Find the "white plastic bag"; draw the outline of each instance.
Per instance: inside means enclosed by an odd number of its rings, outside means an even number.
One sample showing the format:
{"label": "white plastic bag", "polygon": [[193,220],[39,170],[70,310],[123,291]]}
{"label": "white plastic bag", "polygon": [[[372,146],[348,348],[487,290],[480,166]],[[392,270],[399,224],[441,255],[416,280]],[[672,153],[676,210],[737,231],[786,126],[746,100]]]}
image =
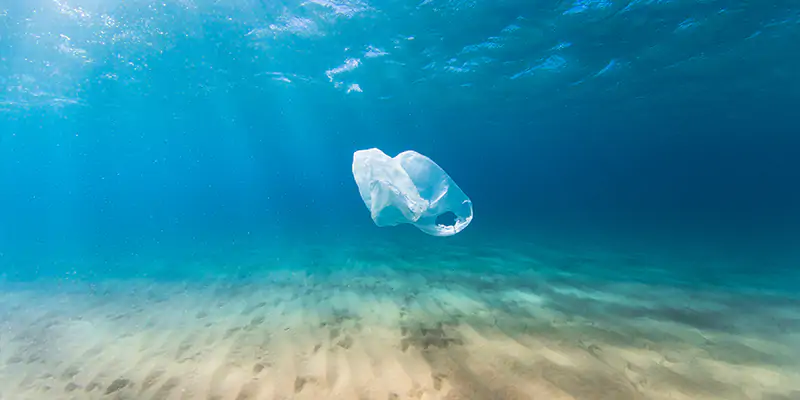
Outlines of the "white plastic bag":
{"label": "white plastic bag", "polygon": [[[472,202],[441,167],[430,159],[414,151],[405,151],[392,158],[376,148],[355,151],[353,161],[353,174],[361,196],[376,225],[380,227],[409,223],[426,233],[435,236],[452,236],[467,227],[473,218]],[[454,214],[454,221],[445,223],[436,218],[450,213]]]}

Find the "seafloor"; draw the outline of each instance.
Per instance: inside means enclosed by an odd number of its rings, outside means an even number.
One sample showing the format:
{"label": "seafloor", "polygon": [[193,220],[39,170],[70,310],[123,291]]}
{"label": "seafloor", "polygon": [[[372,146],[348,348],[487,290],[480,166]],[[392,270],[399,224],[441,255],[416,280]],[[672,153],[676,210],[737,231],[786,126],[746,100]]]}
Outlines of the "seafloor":
{"label": "seafloor", "polygon": [[[0,283],[0,400],[74,399],[219,400],[272,399],[545,399],[800,400],[800,300],[789,293],[754,289],[715,278],[712,284],[699,284],[697,271],[656,254],[536,244],[532,241],[467,243],[456,240],[430,241],[423,245],[361,238],[328,244],[283,243],[252,250],[235,261],[225,261],[226,248],[219,257],[189,257],[183,262],[152,259],[154,273],[134,278],[71,277]],[[193,280],[162,278],[169,269],[194,271]]]}

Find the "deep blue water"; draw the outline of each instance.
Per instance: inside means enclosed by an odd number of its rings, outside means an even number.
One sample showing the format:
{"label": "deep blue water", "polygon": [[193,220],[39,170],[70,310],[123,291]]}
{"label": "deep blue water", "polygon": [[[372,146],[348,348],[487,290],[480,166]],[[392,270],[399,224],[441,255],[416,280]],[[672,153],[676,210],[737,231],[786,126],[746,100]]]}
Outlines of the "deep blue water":
{"label": "deep blue water", "polygon": [[[0,267],[6,276],[24,279],[69,274],[124,275],[122,260],[211,252],[244,243],[251,248],[288,237],[320,241],[352,241],[360,235],[398,235],[426,246],[447,241],[479,242],[482,237],[542,237],[603,242],[620,248],[637,243],[664,253],[698,260],[697,251],[738,260],[734,269],[785,277],[774,284],[792,288],[800,254],[800,143],[796,113],[800,98],[800,53],[793,50],[800,34],[800,8],[792,2],[673,1],[351,1],[177,0],[161,1],[38,0],[0,2]],[[409,227],[376,228],[361,201],[350,170],[353,151],[376,146],[393,155],[410,148],[431,157],[451,175],[475,203],[475,221],[462,233],[450,239],[429,238]]]}

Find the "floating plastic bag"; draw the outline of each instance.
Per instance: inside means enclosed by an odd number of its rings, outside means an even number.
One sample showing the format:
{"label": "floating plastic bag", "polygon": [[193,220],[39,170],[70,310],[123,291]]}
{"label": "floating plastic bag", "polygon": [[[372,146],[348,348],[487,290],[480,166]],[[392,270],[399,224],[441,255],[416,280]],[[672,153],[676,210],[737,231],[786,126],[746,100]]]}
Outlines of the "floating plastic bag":
{"label": "floating plastic bag", "polygon": [[[392,158],[376,148],[355,151],[353,161],[353,174],[361,196],[375,223],[378,227],[393,226],[405,223],[412,224],[425,233],[435,236],[452,236],[466,228],[473,218],[472,202],[440,166],[430,159],[414,151],[405,151]],[[444,221],[448,216],[451,221]]]}

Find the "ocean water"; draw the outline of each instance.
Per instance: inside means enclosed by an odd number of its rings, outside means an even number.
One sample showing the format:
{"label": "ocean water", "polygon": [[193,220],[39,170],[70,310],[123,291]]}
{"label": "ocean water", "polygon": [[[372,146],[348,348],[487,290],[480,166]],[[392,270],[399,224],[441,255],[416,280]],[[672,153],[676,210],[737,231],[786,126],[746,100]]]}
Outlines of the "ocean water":
{"label": "ocean water", "polygon": [[[797,400],[800,395],[800,141],[796,114],[800,103],[800,6],[793,1],[587,0],[564,1],[400,0],[0,0],[0,400],[76,399],[214,400],[309,399]],[[361,199],[351,171],[354,151],[374,147],[393,155],[413,149],[436,161],[474,202],[474,221],[453,237],[431,237],[409,225],[376,227]]]}

